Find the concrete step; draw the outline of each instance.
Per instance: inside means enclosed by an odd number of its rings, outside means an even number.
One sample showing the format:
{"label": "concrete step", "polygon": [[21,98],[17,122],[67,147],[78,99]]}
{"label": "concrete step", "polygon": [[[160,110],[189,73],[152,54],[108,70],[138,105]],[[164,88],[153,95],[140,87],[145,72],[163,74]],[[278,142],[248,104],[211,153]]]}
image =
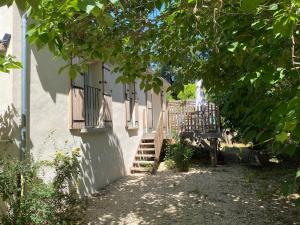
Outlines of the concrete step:
{"label": "concrete step", "polygon": [[131,167],[131,173],[146,172],[152,172],[153,167],[152,169],[152,167]]}
{"label": "concrete step", "polygon": [[155,159],[154,156],[148,157],[142,157],[136,156],[135,159],[135,161],[146,161],[150,162],[154,160]]}
{"label": "concrete step", "polygon": [[154,151],[155,153],[155,148],[138,148],[138,151]]}
{"label": "concrete step", "polygon": [[140,143],[140,147],[154,147],[154,143]]}
{"label": "concrete step", "polygon": [[136,157],[142,157],[147,158],[151,158],[155,157],[155,154],[137,154]]}
{"label": "concrete step", "polygon": [[142,138],[141,143],[154,143],[154,139],[143,139]]}
{"label": "concrete step", "polygon": [[136,160],[138,161],[134,161],[133,164],[136,165],[144,165],[142,166],[148,165],[152,165],[150,166],[154,165],[155,162],[152,160],[152,161]]}
{"label": "concrete step", "polygon": [[147,149],[138,149],[137,153],[138,155],[141,154],[141,155],[145,154],[149,154],[153,155],[151,154],[155,155],[155,149],[149,149],[151,148]]}

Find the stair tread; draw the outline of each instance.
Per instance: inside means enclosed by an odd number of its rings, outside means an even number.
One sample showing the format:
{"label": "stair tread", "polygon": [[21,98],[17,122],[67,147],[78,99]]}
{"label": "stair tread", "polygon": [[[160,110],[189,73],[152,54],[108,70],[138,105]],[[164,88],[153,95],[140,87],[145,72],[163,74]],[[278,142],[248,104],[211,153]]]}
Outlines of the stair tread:
{"label": "stair tread", "polygon": [[154,140],[154,137],[142,137],[142,140]]}
{"label": "stair tread", "polygon": [[154,141],[153,143],[147,142],[149,143],[140,143],[140,145],[154,145]]}
{"label": "stair tread", "polygon": [[136,157],[155,157],[155,154],[137,154]]}
{"label": "stair tread", "polygon": [[147,172],[151,172],[153,168],[151,167],[131,167],[131,171]]}
{"label": "stair tread", "polygon": [[138,150],[142,150],[151,151],[149,150],[154,151],[155,151],[155,148],[138,148]]}
{"label": "stair tread", "polygon": [[154,161],[146,161],[143,160],[139,161],[135,161],[132,163],[139,164],[153,164],[156,162]]}

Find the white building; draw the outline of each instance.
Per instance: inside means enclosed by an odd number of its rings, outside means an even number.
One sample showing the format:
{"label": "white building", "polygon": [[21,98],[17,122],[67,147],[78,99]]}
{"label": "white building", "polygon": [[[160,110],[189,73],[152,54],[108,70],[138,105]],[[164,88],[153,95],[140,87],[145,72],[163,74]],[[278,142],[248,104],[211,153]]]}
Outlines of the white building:
{"label": "white building", "polygon": [[[78,75],[76,79],[71,81],[67,74],[58,74],[59,69],[65,64],[62,60],[54,60],[51,54],[46,48],[39,51],[33,45],[28,53],[29,61],[29,78],[27,83],[28,105],[28,140],[27,144],[34,161],[53,159],[56,151],[61,150],[68,152],[75,148],[81,148],[81,194],[90,194],[102,187],[131,172],[141,140],[145,137],[149,139],[153,138],[155,148],[160,145],[161,138],[155,138],[158,134],[157,127],[167,132],[167,113],[166,90],[169,85],[164,79],[162,90],[158,95],[151,91],[146,93],[139,89],[139,80],[134,84],[126,85],[114,83],[119,74],[113,74],[111,66],[100,62],[90,63],[88,75]],[[21,77],[21,70],[12,70],[10,74],[0,73],[0,141],[0,148],[3,154],[18,156],[20,143]],[[0,7],[0,39],[6,33],[11,34],[11,40],[7,53],[15,56],[21,61],[21,15],[17,8],[14,6],[9,8],[5,7]],[[50,179],[52,175],[50,171],[45,171],[45,179]],[[5,142],[11,138],[13,142]]]}

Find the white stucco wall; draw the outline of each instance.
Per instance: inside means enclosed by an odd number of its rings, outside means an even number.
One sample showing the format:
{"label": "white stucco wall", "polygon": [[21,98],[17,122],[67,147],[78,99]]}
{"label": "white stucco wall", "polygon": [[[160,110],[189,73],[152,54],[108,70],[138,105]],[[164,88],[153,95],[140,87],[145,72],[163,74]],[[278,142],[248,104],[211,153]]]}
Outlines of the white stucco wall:
{"label": "white stucco wall", "polygon": [[[20,86],[16,87],[15,85],[21,84],[17,81],[20,79],[20,71],[13,70],[9,73],[0,73],[0,140],[12,139],[12,143],[0,143],[0,152],[6,156],[14,156],[14,157],[18,155],[19,135],[19,126],[20,122],[19,111],[20,108],[18,102],[14,102],[14,96],[19,96],[20,90]],[[5,33],[12,34],[10,45],[5,55],[16,55],[18,60],[20,61],[18,46],[13,44],[14,42],[18,42],[20,38],[18,35],[21,31],[15,32],[14,28],[16,23],[19,23],[15,19],[16,12],[19,11],[14,7],[7,8],[6,6],[0,8],[0,39],[2,39]]]}
{"label": "white stucco wall", "polygon": [[[33,46],[30,50],[30,78],[28,82],[29,91],[30,111],[29,115],[30,121],[29,125],[30,129],[30,133],[29,146],[32,157],[35,161],[42,160],[49,160],[53,159],[57,150],[62,150],[68,153],[74,148],[81,148],[81,193],[87,195],[92,193],[119,178],[129,173],[135,155],[144,130],[143,125],[144,112],[146,109],[146,102],[145,93],[138,89],[139,103],[139,130],[128,131],[125,127],[125,116],[124,93],[123,85],[114,83],[116,76],[112,76],[112,93],[113,104],[112,108],[113,114],[113,128],[97,133],[82,133],[78,130],[69,131],[69,94],[70,82],[67,74],[58,74],[58,70],[65,63],[61,60],[54,60],[52,56],[46,48],[38,51]],[[2,6],[0,9],[0,37],[4,32],[12,34],[12,41],[10,47],[10,52],[20,60],[21,50],[21,17],[16,7],[7,8]],[[0,105],[0,114],[9,105],[14,105],[16,110],[16,114],[20,114],[21,96],[20,70],[16,70],[9,75],[0,74],[0,88],[1,92]],[[17,150],[19,135],[18,125],[19,117],[14,115],[15,126],[12,136],[16,141],[13,147]],[[153,98],[153,109],[156,114],[161,111],[160,95]],[[53,175],[52,171],[46,170],[42,175],[46,180],[50,180]]]}
{"label": "white stucco wall", "polygon": [[[128,173],[132,164],[140,139],[143,134],[142,121],[143,116],[142,114],[145,107],[145,100],[143,91],[139,91],[139,100],[140,128],[136,133],[135,131],[129,132],[125,129],[125,110],[123,85],[114,83],[116,76],[113,77],[112,89],[113,107],[112,105],[113,117],[113,128],[97,133],[80,133],[80,131],[71,131],[68,129],[69,125],[69,110],[68,105],[69,79],[67,74],[58,75],[59,68],[63,65],[63,61],[53,60],[48,50],[45,49],[38,51],[34,47],[31,52],[30,101],[30,141],[32,157],[36,160],[48,160],[54,157],[56,150],[63,150],[68,152],[74,148],[81,148],[82,189],[85,194],[91,193]],[[45,174],[46,178],[51,174]]]}
{"label": "white stucco wall", "polygon": [[[0,114],[4,113],[4,112],[10,104],[12,101],[12,77],[10,73],[4,73],[0,72],[0,88],[1,92],[0,101]],[[12,33],[12,25],[13,21],[12,16],[13,16],[13,12],[12,8],[2,7],[0,7],[0,12],[1,18],[6,18],[0,20],[0,39],[2,39],[5,33],[13,34]],[[12,48],[10,44],[7,54],[11,54],[12,52]]]}

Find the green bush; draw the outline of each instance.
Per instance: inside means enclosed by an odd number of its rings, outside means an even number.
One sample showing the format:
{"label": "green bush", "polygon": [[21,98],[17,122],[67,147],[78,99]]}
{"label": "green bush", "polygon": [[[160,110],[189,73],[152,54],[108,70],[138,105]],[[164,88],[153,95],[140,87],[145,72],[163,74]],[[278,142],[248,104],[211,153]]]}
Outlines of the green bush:
{"label": "green bush", "polygon": [[[6,159],[1,161],[2,170],[0,173],[0,194],[7,207],[7,214],[0,216],[1,224],[8,225],[38,225],[51,224],[55,225],[74,224],[78,217],[76,217],[80,208],[80,201],[77,192],[77,179],[79,172],[79,165],[78,160],[79,152],[76,150],[72,152],[72,156],[66,156],[61,152],[57,152],[54,162],[45,162],[32,165],[28,162],[22,162],[15,160],[10,160]],[[56,175],[52,183],[48,184],[43,182],[37,175],[38,170],[45,165],[54,167]]]}
{"label": "green bush", "polygon": [[180,171],[188,171],[191,163],[191,160],[193,152],[191,148],[187,145],[184,143],[183,143],[179,142],[181,143],[170,144],[170,145],[166,147],[166,153],[165,160],[167,168],[173,169],[171,168],[174,166]]}
{"label": "green bush", "polygon": [[170,159],[167,159],[164,161],[167,168],[167,169],[171,170],[176,168],[176,164],[175,164],[174,160]]}

